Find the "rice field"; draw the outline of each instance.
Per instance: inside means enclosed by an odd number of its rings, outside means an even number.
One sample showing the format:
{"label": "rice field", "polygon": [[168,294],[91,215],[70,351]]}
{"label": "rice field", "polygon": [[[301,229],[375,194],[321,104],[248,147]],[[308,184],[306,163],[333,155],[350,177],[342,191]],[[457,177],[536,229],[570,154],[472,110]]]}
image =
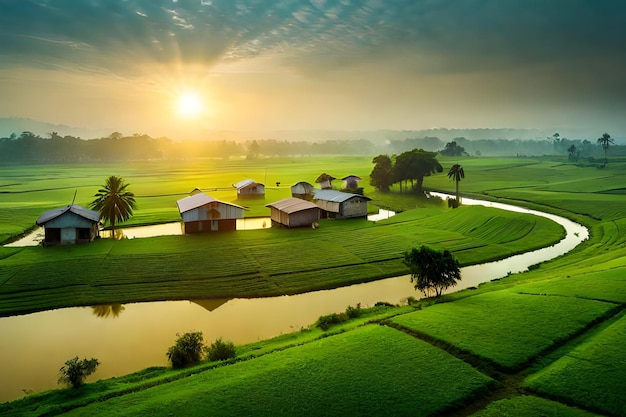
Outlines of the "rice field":
{"label": "rice field", "polygon": [[[460,161],[467,175],[460,185],[461,193],[515,203],[567,216],[590,227],[591,238],[565,256],[536,266],[532,270],[444,297],[444,302],[421,301],[417,306],[391,307],[376,320],[388,325],[366,324],[366,317],[322,333],[319,329],[305,330],[276,342],[266,341],[237,349],[257,357],[210,370],[210,363],[173,377],[173,370],[149,369],[126,377],[89,384],[80,394],[63,390],[0,405],[0,415],[50,415],[80,404],[91,404],[71,411],[67,415],[205,415],[209,414],[302,415],[473,415],[626,416],[623,383],[626,379],[623,340],[626,335],[624,278],[626,270],[626,211],[623,201],[626,164],[614,159],[604,170],[535,158],[442,158],[443,168]],[[408,246],[423,242],[451,249],[467,264],[548,241],[561,233],[538,223],[465,207],[452,211],[397,194],[383,195],[363,184],[376,205],[401,208],[402,214],[372,225],[366,222],[324,222],[319,230],[269,230],[219,237],[164,237],[39,250],[0,248],[0,292],[0,307],[7,309],[49,309],[53,300],[89,304],[96,298],[116,300],[122,293],[145,297],[146,285],[154,287],[151,297],[172,297],[195,291],[216,294],[235,287],[242,291],[295,291],[309,284],[334,286],[403,270],[397,256]],[[148,164],[108,173],[114,166],[75,170],[72,175],[81,195],[110,174],[124,175],[141,190],[142,204],[133,223],[167,221],[178,216],[170,203],[193,187],[216,188],[216,197],[230,202],[229,169],[241,169],[249,178],[265,175],[264,162],[231,161],[231,167],[218,167],[207,160],[205,173],[196,160],[185,166],[171,166],[166,176],[179,179],[161,183]],[[46,167],[41,174],[16,170],[13,176],[0,177],[0,190],[27,191],[2,194],[0,215],[0,238],[28,223],[24,218],[58,205],[57,190],[73,195],[74,189],[43,182],[39,192],[36,182],[45,177],[65,181],[59,167]],[[282,161],[268,168],[267,184],[281,180],[281,186],[271,189],[271,197],[282,195],[286,182],[315,179],[323,170],[336,176],[354,174],[366,177],[371,170],[370,158],[356,158],[343,165],[342,157],[304,161]],[[213,243],[237,252],[241,275],[223,272],[233,261],[199,266]],[[190,254],[189,274],[178,274],[178,265],[159,275],[155,265],[164,259],[175,264],[181,253]],[[451,192],[455,184],[442,174],[425,179],[425,186]],[[107,272],[107,286],[78,273],[83,267],[96,277],[108,262],[116,268]],[[295,263],[282,253],[269,260],[274,252],[295,250],[307,254]],[[11,212],[14,201],[35,207]],[[248,213],[263,213],[262,202],[255,202]],[[112,388],[122,380],[134,385],[124,389]],[[27,290],[28,297],[14,297],[13,291]],[[200,279],[207,270],[215,275],[211,280]],[[274,238],[275,232],[287,245],[285,250]]]}
{"label": "rice field", "polygon": [[506,291],[495,291],[488,293],[469,297],[450,303],[437,304],[426,309],[394,318],[392,322],[466,352],[508,370],[519,369],[540,354],[559,345],[594,322],[618,308],[615,304],[597,301],[565,297],[519,294]]}
{"label": "rice field", "polygon": [[66,416],[162,416],[176,415],[195,416],[223,416],[244,415],[267,416],[358,416],[387,415],[391,409],[394,415],[433,415],[460,405],[484,391],[495,382],[461,361],[419,340],[392,329],[374,325],[370,325],[348,332],[332,336],[269,355],[204,372],[185,379],[70,411]]}
{"label": "rice field", "polygon": [[526,379],[525,385],[535,392],[595,410],[601,413],[618,416],[626,415],[626,397],[624,393],[624,381],[626,381],[626,362],[624,358],[624,340],[626,340],[626,317],[622,314],[621,318],[598,334],[582,343],[549,366]]}

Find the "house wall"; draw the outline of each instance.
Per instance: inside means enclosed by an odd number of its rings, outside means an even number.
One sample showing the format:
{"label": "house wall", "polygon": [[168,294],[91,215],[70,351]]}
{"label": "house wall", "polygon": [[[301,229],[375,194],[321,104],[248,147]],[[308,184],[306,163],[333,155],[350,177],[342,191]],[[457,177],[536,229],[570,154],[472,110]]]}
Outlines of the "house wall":
{"label": "house wall", "polygon": [[323,210],[327,212],[335,213],[339,213],[340,209],[340,204],[341,203],[324,200],[315,200],[316,204]]}
{"label": "house wall", "polygon": [[313,208],[299,211],[295,213],[288,214],[275,208],[271,207],[271,220],[276,223],[290,227],[298,227],[309,226],[320,219],[320,210],[317,208]]}
{"label": "house wall", "polygon": [[341,203],[339,211],[337,218],[342,218],[363,217],[367,216],[367,200],[359,197],[354,197]]}
{"label": "house wall", "polygon": [[183,213],[181,216],[184,223],[211,220],[234,219],[243,218],[243,209],[238,207],[233,206],[220,203],[211,203]]}

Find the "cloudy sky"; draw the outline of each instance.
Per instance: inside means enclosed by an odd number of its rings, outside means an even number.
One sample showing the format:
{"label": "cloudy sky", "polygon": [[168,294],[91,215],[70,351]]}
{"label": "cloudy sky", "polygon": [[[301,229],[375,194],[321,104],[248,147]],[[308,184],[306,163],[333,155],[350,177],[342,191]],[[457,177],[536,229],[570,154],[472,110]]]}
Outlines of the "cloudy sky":
{"label": "cloudy sky", "polygon": [[[626,137],[626,3],[620,0],[293,0],[0,0],[0,117],[25,117],[78,127],[113,128],[124,133],[145,133],[179,138],[190,137],[203,129],[254,130],[289,129],[337,129],[346,130],[505,127],[526,128],[591,128],[610,132],[615,137]],[[179,103],[185,94],[195,96],[184,110]],[[194,99],[202,106],[194,108]]]}

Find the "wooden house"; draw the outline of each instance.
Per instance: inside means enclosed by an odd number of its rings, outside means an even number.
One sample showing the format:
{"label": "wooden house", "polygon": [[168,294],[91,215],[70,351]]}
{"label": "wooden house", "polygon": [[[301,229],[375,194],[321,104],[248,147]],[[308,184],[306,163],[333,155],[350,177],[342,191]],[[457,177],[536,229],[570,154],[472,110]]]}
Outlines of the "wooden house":
{"label": "wooden house", "polygon": [[62,244],[86,243],[92,241],[99,236],[99,228],[100,212],[87,209],[75,204],[63,208],[51,210],[44,213],[36,220],[36,224],[44,227],[45,231],[44,246]]}
{"label": "wooden house", "polygon": [[262,197],[265,195],[265,191],[264,184],[258,183],[251,179],[247,179],[232,185],[237,189],[237,197]]}
{"label": "wooden house", "polygon": [[291,193],[292,197],[298,198],[306,200],[311,200],[313,196],[315,188],[313,185],[307,182],[301,181],[292,186],[291,187]]}
{"label": "wooden house", "polygon": [[323,190],[330,189],[332,189],[332,181],[336,179],[336,178],[328,174],[324,173],[322,173],[316,180],[315,182],[320,184],[320,188]]}
{"label": "wooden house", "polygon": [[220,201],[204,193],[200,192],[177,201],[178,209],[184,224],[183,230],[185,234],[203,232],[226,231],[236,231],[237,219],[243,218],[244,207]]}
{"label": "wooden house", "polygon": [[321,218],[335,218],[340,219],[344,218],[367,217],[367,201],[372,200],[362,195],[342,192],[334,190],[318,190],[314,196],[314,201],[321,208]]}
{"label": "wooden house", "polygon": [[319,220],[320,216],[320,208],[315,204],[309,201],[294,197],[288,198],[266,205],[271,211],[271,215],[272,225],[284,226],[289,228],[296,227],[310,226]]}
{"label": "wooden house", "polygon": [[361,178],[355,175],[350,175],[343,178],[342,177],[342,181],[344,181],[344,189],[352,190],[356,190],[359,186],[358,185],[358,181],[361,181]]}

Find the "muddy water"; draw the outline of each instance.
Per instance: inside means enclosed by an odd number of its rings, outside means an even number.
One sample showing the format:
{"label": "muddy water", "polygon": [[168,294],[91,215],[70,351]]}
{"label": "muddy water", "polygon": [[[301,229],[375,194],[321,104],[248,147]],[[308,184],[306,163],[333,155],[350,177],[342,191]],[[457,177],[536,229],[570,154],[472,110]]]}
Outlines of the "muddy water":
{"label": "muddy water", "polygon": [[[220,337],[239,345],[298,330],[311,324],[321,315],[342,311],[349,305],[373,306],[379,300],[399,304],[409,296],[417,296],[408,275],[326,291],[318,291],[292,296],[251,299],[176,301],[118,305],[111,308],[68,308],[0,319],[0,367],[2,374],[0,381],[0,402],[22,397],[26,392],[36,392],[57,388],[58,371],[65,361],[75,356],[99,358],[101,365],[90,381],[125,374],[151,366],[167,364],[165,353],[175,340],[177,333],[199,330],[203,332],[206,340],[210,342]],[[558,256],[570,250],[589,236],[585,227],[560,217],[515,207],[464,199],[463,204],[484,204],[503,209],[521,211],[548,217],[562,224],[567,231],[567,237],[558,244],[551,247],[511,257],[501,261],[463,268],[461,285],[455,291],[526,269],[530,265]]]}

